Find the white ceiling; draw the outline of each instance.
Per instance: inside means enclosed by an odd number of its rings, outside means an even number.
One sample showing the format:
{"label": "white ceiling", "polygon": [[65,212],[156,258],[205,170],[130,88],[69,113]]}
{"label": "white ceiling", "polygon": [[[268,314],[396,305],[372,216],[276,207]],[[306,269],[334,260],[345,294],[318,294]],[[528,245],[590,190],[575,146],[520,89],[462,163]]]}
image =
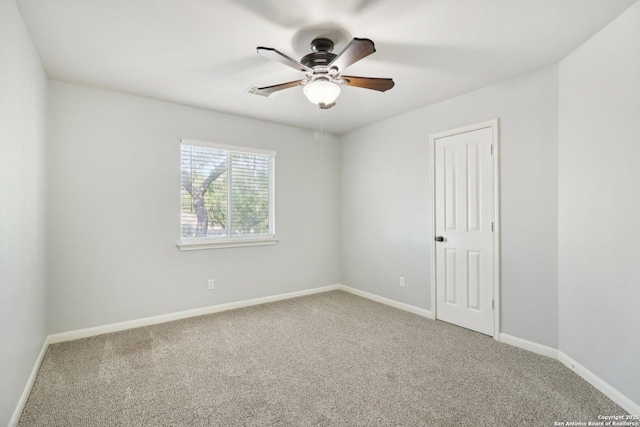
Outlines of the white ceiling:
{"label": "white ceiling", "polygon": [[323,112],[325,130],[338,134],[520,75],[558,62],[630,6],[634,0],[235,0],[19,0],[18,4],[50,78],[129,93],[217,111],[310,129],[318,129],[320,111],[305,99],[300,87],[282,91],[276,97],[266,98],[244,92],[252,85],[266,86],[303,78],[303,73],[257,55],[256,46],[273,47],[297,59],[311,51],[304,45],[314,35],[333,29],[348,35],[335,46],[338,53],[351,37],[371,38],[378,51],[349,68],[346,74],[373,77],[392,77],[397,86],[385,93],[345,86],[334,108]]}

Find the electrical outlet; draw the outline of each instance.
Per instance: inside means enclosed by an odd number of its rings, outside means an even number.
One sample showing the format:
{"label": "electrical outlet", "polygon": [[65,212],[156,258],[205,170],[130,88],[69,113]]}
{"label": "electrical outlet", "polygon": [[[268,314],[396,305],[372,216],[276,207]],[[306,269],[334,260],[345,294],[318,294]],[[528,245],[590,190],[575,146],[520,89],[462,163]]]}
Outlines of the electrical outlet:
{"label": "electrical outlet", "polygon": [[209,290],[213,290],[214,288],[214,279],[209,279],[208,282],[208,288]]}
{"label": "electrical outlet", "polygon": [[404,277],[400,277],[399,283],[400,287],[404,287],[405,285],[405,279]]}

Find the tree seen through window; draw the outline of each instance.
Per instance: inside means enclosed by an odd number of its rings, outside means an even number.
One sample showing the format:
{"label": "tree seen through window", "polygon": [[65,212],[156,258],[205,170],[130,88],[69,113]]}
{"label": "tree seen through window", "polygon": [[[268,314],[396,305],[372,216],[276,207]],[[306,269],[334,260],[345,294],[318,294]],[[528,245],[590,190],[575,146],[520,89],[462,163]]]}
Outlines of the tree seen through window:
{"label": "tree seen through window", "polygon": [[273,166],[273,156],[240,152],[182,144],[181,160],[182,189],[181,200],[182,238],[208,238],[273,234],[270,230],[270,203]]}

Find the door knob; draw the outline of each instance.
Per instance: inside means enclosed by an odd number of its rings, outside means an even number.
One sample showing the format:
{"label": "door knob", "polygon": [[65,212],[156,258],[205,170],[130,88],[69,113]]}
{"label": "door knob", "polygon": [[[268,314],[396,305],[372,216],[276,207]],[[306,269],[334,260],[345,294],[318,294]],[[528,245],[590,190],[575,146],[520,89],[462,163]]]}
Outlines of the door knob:
{"label": "door knob", "polygon": [[443,242],[444,241],[444,237],[442,236],[436,236],[435,239],[435,241],[439,242]]}

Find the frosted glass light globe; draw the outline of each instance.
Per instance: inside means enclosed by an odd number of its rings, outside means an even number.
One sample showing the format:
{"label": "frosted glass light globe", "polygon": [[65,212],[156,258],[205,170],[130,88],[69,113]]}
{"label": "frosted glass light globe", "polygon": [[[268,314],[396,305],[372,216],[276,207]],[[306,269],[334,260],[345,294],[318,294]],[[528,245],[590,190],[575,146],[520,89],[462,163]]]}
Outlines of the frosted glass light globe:
{"label": "frosted glass light globe", "polygon": [[337,84],[324,80],[317,80],[308,84],[303,87],[303,92],[310,102],[317,105],[322,104],[328,105],[334,102],[340,94],[341,90]]}

